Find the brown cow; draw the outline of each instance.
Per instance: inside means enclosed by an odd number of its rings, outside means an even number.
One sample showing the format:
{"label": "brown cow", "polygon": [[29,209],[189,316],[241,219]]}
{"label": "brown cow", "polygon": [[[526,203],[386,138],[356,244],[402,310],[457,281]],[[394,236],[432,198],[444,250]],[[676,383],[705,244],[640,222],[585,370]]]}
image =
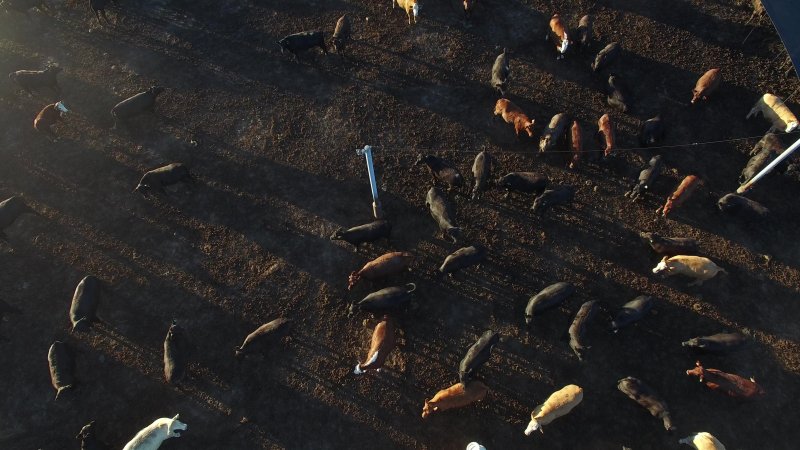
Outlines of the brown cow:
{"label": "brown cow", "polygon": [[571,129],[571,141],[572,157],[569,163],[569,169],[575,169],[579,161],[580,161],[583,150],[582,136],[582,132],[579,124],[577,120],[574,120]]}
{"label": "brown cow", "polygon": [[554,14],[550,20],[549,24],[550,28],[550,36],[556,44],[556,49],[559,53],[558,59],[563,59],[565,54],[569,47],[569,32],[568,30],[561,20],[559,14]]}
{"label": "brown cow", "polygon": [[521,131],[525,131],[529,137],[533,137],[534,120],[529,119],[527,115],[517,106],[507,99],[502,98],[497,101],[494,113],[494,115],[501,115],[505,122],[514,125],[516,136],[519,137]]}
{"label": "brown cow", "polygon": [[33,126],[38,131],[46,134],[53,139],[56,139],[55,133],[51,130],[51,126],[60,120],[64,114],[65,114],[69,111],[60,100],[59,102],[47,105],[38,113],[34,121]]}
{"label": "brown cow", "polygon": [[605,114],[598,120],[598,136],[602,136],[602,141],[605,145],[604,156],[609,156],[615,148],[615,137],[614,128],[609,115]]}
{"label": "brown cow", "polygon": [[414,259],[413,254],[406,252],[389,252],[367,263],[358,271],[352,272],[349,277],[348,290],[351,290],[360,279],[364,279],[373,280],[390,276],[399,273],[408,267]]}
{"label": "brown cow", "polygon": [[705,384],[710,389],[726,394],[731,397],[749,399],[764,395],[765,391],[757,384],[753,378],[747,379],[738,375],[726,373],[716,369],[705,369],[698,360],[695,368],[685,371],[688,376],[697,376],[700,382]]}
{"label": "brown cow", "polygon": [[448,388],[441,390],[430,400],[425,400],[422,413],[422,418],[426,418],[432,413],[465,406],[474,402],[482,400],[486,395],[488,391],[488,387],[481,382],[473,379],[466,384],[458,383]]}
{"label": "brown cow", "polygon": [[392,320],[387,316],[383,316],[382,320],[375,327],[372,337],[370,349],[368,353],[366,361],[362,364],[357,364],[353,373],[360,376],[368,370],[380,370],[383,366],[387,357],[396,346],[395,326]]}
{"label": "brown cow", "polygon": [[668,198],[664,206],[660,208],[656,212],[662,211],[665,218],[673,209],[681,206],[703,182],[700,178],[695,175],[687,175],[682,181],[673,193]]}
{"label": "brown cow", "polygon": [[709,69],[703,76],[701,76],[698,80],[695,87],[692,92],[693,96],[691,102],[692,104],[696,103],[699,99],[705,100],[717,89],[720,84],[722,79],[719,68]]}

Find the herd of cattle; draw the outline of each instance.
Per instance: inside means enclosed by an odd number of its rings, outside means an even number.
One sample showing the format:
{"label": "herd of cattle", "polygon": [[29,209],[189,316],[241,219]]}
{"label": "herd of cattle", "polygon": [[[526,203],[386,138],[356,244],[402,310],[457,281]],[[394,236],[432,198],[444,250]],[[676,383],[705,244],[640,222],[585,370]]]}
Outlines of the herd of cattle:
{"label": "herd of cattle", "polygon": [[[450,275],[486,261],[491,250],[476,242],[466,246],[453,203],[447,198],[452,189],[463,186],[466,180],[454,164],[434,155],[421,155],[414,165],[427,166],[435,185],[427,192],[426,203],[442,234],[461,247],[446,257],[437,272]],[[350,306],[349,315],[365,312],[379,317],[366,357],[352,372],[357,375],[381,369],[396,346],[397,318],[408,307],[417,286],[413,283],[376,290]],[[485,151],[478,154],[471,169],[474,177],[473,200],[479,200],[492,183],[502,190],[536,196],[531,207],[536,214],[573,201],[577,190],[573,185],[552,185],[546,177],[532,172],[512,172],[493,180],[493,156]],[[476,377],[482,366],[491,360],[492,350],[500,341],[500,334],[488,329],[467,351],[458,368],[458,382],[437,392],[431,399],[424,400],[422,418],[482,400],[490,389]],[[585,149],[582,126],[563,112],[554,116],[540,137],[539,152],[568,147],[568,167],[573,170],[587,154],[598,153],[608,157],[616,151],[615,127],[609,113],[600,117],[597,125],[600,150]],[[692,277],[696,286],[726,271],[707,258],[698,255],[698,241],[689,238],[660,236],[656,233],[642,233],[642,237],[662,259],[651,272]],[[746,181],[784,150],[774,131],[793,132],[799,121],[779,97],[768,93],[758,100],[747,117],[762,113],[773,125],[756,147],[740,181]],[[513,126],[517,137],[522,133],[534,138],[534,120],[506,98],[511,73],[509,53],[504,49],[493,63],[490,86],[499,94],[494,113]],[[97,318],[102,286],[97,278],[87,275],[76,287],[69,310],[73,333],[88,332]],[[685,374],[694,376],[711,389],[735,398],[754,398],[765,392],[754,380],[715,369],[706,369],[699,362]],[[571,384],[559,389],[533,410],[524,434],[539,430],[581,404],[584,388]],[[415,255],[402,250],[383,254],[349,275],[348,291],[363,279],[376,284],[410,270]],[[164,372],[167,383],[179,383],[187,376],[189,344],[185,331],[173,320],[164,341]],[[659,419],[668,431],[675,430],[667,403],[650,384],[631,376],[618,380],[618,389]],[[557,58],[563,58],[576,48],[588,48],[592,40],[592,17],[582,17],[574,35],[556,13],[550,20],[550,38],[554,41]],[[235,351],[236,358],[274,348],[291,330],[292,320],[280,317],[253,330]],[[166,438],[179,436],[188,427],[176,417],[159,419],[143,429],[125,446],[123,450],[156,450]],[[64,342],[54,341],[48,353],[51,379],[57,398],[75,385],[73,353]],[[574,284],[566,280],[548,286],[531,297],[524,310],[524,322],[530,327],[539,315],[561,304],[577,291]],[[173,163],[145,173],[134,190],[145,197],[164,192],[164,187],[194,178],[184,163]],[[115,127],[142,113],[152,111],[163,88],[155,86],[118,103],[111,111]],[[345,241],[355,246],[390,237],[392,227],[388,220],[377,220],[371,223],[335,231],[329,239]],[[56,79],[62,68],[54,66],[41,70],[17,70],[8,77],[28,93],[47,88],[60,96],[61,90]],[[719,209],[748,221],[763,221],[769,217],[769,210],[758,202],[729,193],[718,200]],[[682,345],[702,351],[727,354],[742,347],[746,340],[740,333],[724,333],[687,340]],[[589,347],[584,341],[585,330],[597,310],[596,300],[582,303],[569,328],[570,346],[580,361]],[[625,304],[610,323],[614,332],[645,317],[653,306],[654,298],[642,295]],[[318,46],[327,54],[327,45],[320,30],[288,35],[277,43],[297,59],[302,52]],[[58,139],[52,127],[70,112],[62,100],[45,106],[35,117],[33,127],[51,139]],[[9,239],[4,232],[22,213],[39,214],[17,195],[0,203],[0,239]],[[665,217],[684,203],[702,181],[697,175],[688,175],[657,211]],[[664,167],[660,156],[654,156],[642,170],[638,181],[627,194],[633,201],[644,195]],[[703,74],[692,91],[691,104],[706,100],[718,89],[723,78],[716,67]],[[629,110],[629,96],[620,75],[609,74],[607,104],[623,113]],[[664,126],[659,115],[642,124],[639,140],[643,146],[653,146],[663,138]],[[597,73],[609,68],[622,52],[618,43],[610,43],[598,52],[590,68]],[[337,21],[330,45],[341,54],[351,39],[351,24],[346,14]],[[725,449],[715,437],[704,431],[679,440],[700,450]],[[393,0],[392,5],[405,9],[410,26],[420,19],[420,4],[415,0]],[[97,448],[93,421],[78,433],[83,449]],[[26,13],[29,8],[45,5],[41,0],[5,0],[3,6]],[[99,20],[108,1],[90,0]],[[477,1],[463,0],[465,14],[470,15]],[[19,312],[0,301],[0,314]],[[446,185],[446,192],[436,185]]]}

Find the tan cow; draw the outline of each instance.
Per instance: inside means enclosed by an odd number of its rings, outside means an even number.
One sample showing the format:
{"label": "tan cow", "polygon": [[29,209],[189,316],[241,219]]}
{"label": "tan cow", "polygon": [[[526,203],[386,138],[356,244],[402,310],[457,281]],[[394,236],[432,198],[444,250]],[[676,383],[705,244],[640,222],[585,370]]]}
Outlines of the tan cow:
{"label": "tan cow", "polygon": [[716,90],[720,84],[722,79],[719,68],[714,68],[709,70],[702,76],[698,80],[695,87],[692,92],[693,96],[691,101],[692,105],[701,99],[704,100]]}
{"label": "tan cow", "polygon": [[715,437],[709,433],[705,432],[699,432],[679,440],[679,444],[686,444],[691,446],[698,450],[726,450],[726,447]]}
{"label": "tan cow", "polygon": [[419,2],[416,0],[392,0],[393,10],[396,6],[400,6],[407,13],[409,24],[410,26],[412,23],[412,17],[414,25],[417,23],[420,6]]}
{"label": "tan cow", "polygon": [[516,136],[519,137],[521,131],[525,131],[529,137],[533,137],[534,120],[529,119],[527,115],[517,106],[507,99],[501,98],[496,103],[494,115],[501,115],[505,122],[514,125]]}
{"label": "tan cow", "polygon": [[663,217],[666,217],[673,209],[681,206],[692,194],[699,186],[703,185],[703,181],[695,175],[687,175],[682,181],[673,193],[667,199],[664,206],[660,208],[656,212],[662,211]]}
{"label": "tan cow", "polygon": [[394,324],[389,317],[384,316],[381,322],[375,328],[372,337],[370,349],[368,353],[366,362],[362,364],[357,364],[353,373],[359,376],[369,370],[380,370],[388,356],[396,345],[395,328]]}
{"label": "tan cow", "polygon": [[651,270],[655,274],[666,272],[668,276],[677,275],[684,275],[697,279],[689,284],[689,286],[699,285],[715,276],[720,272],[727,273],[726,271],[718,266],[708,258],[698,256],[680,255],[670,256],[672,257],[665,256],[657,266]]}
{"label": "tan cow", "polygon": [[531,414],[531,420],[524,432],[527,435],[531,435],[534,431],[539,430],[543,433],[542,427],[550,423],[554,420],[567,414],[583,400],[583,389],[576,385],[568,385],[550,395],[545,402],[534,409]]}
{"label": "tan cow", "polygon": [[787,133],[794,131],[798,126],[798,121],[796,117],[783,102],[781,98],[769,93],[765,93],[758,101],[750,111],[746,117],[747,120],[752,116],[756,115],[760,112],[766,118],[771,121],[773,125],[768,132],[771,132],[778,129],[782,129]]}
{"label": "tan cow", "polygon": [[602,136],[602,141],[605,145],[604,156],[609,156],[613,152],[615,145],[615,137],[614,128],[609,115],[605,113],[598,121],[598,130],[599,136]]}
{"label": "tan cow", "polygon": [[489,388],[480,381],[474,380],[466,384],[458,383],[448,388],[441,390],[430,400],[425,400],[422,413],[422,418],[426,418],[432,413],[465,406],[474,402],[482,400],[486,395]]}

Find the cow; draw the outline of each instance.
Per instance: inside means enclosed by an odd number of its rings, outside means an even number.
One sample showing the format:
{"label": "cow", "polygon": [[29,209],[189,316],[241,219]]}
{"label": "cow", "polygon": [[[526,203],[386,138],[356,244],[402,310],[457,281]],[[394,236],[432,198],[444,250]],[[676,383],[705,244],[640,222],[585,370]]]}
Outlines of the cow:
{"label": "cow", "polygon": [[491,86],[496,89],[501,97],[505,97],[506,95],[510,73],[509,59],[507,50],[505,47],[502,53],[497,56],[493,65],[491,75]]}
{"label": "cow", "polygon": [[299,54],[314,47],[320,47],[326,56],[328,52],[324,39],[324,35],[322,31],[306,31],[288,35],[277,42],[281,49],[281,53],[287,51],[293,55],[296,62],[300,62]]}
{"label": "cow", "polygon": [[635,201],[639,199],[650,186],[662,170],[662,159],[661,155],[657,155],[650,159],[647,165],[641,171],[639,175],[638,181],[626,195],[630,197],[631,200]]}
{"label": "cow", "polygon": [[480,151],[473,162],[472,171],[475,182],[472,192],[472,200],[479,199],[488,188],[491,177],[492,167],[494,163],[494,158],[488,151]]}
{"label": "cow", "polygon": [[566,386],[550,395],[543,404],[538,405],[531,413],[531,419],[524,432],[525,435],[530,436],[534,431],[539,430],[542,434],[544,432],[542,427],[567,414],[579,404],[580,404],[583,398],[583,389],[576,385],[570,385]]}
{"label": "cow", "polygon": [[620,311],[616,315],[612,322],[612,332],[617,333],[621,327],[622,328],[639,320],[652,308],[653,301],[653,297],[641,295],[637,297],[633,300],[624,304]]}
{"label": "cow", "polygon": [[553,116],[547,127],[542,134],[540,139],[539,152],[543,153],[556,147],[564,135],[566,130],[569,125],[569,117],[564,113],[560,113]]}
{"label": "cow", "polygon": [[333,232],[330,237],[330,241],[342,240],[351,244],[358,250],[359,246],[363,243],[376,241],[382,238],[389,240],[392,228],[391,223],[386,220],[377,220],[370,223],[346,229],[340,228]]}
{"label": "cow", "polygon": [[94,429],[95,421],[92,421],[83,427],[75,438],[81,440],[81,450],[99,450],[101,447],[97,440]]}
{"label": "cow", "polygon": [[376,326],[373,332],[370,348],[365,362],[357,364],[353,373],[356,375],[364,374],[367,370],[373,370],[380,371],[384,364],[388,356],[396,346],[395,326],[391,318],[384,315],[381,321]]}
{"label": "cow", "polygon": [[157,450],[166,439],[181,436],[181,431],[185,431],[188,427],[186,424],[178,420],[180,414],[176,414],[173,418],[160,418],[141,430],[124,446],[123,450]]}
{"label": "cow", "polygon": [[704,384],[710,389],[727,395],[734,398],[751,399],[764,395],[765,391],[757,384],[753,378],[747,379],[738,375],[728,373],[715,369],[707,369],[702,366],[700,361],[696,361],[695,367],[685,372],[689,376],[697,376],[700,382]]}
{"label": "cow", "polygon": [[698,80],[695,87],[692,91],[692,95],[691,104],[696,104],[700,99],[706,101],[711,94],[716,91],[721,83],[722,79],[719,68],[714,68],[709,70],[702,76]]}
{"label": "cow", "polygon": [[57,66],[51,66],[42,71],[26,70],[20,70],[13,72],[8,75],[10,79],[22,87],[28,94],[32,94],[32,91],[42,88],[50,88],[57,96],[62,93],[57,81],[57,76],[63,69]]}
{"label": "cow", "polygon": [[486,247],[476,244],[471,246],[458,249],[454,252],[446,257],[443,263],[439,269],[439,273],[444,274],[449,274],[451,277],[455,272],[473,265],[479,264],[485,260],[487,252]]}
{"label": "cow", "polygon": [[494,115],[496,116],[500,115],[506,123],[513,124],[517,138],[519,138],[521,132],[523,131],[527,133],[529,137],[533,137],[533,129],[535,121],[531,119],[517,106],[507,99],[503,98],[497,100]]}
{"label": "cow", "polygon": [[468,350],[466,354],[459,364],[459,379],[463,384],[473,379],[479,369],[490,359],[492,350],[496,344],[500,341],[500,334],[491,330],[486,330],[481,336]]}
{"label": "cow", "polygon": [[459,408],[481,400],[486,396],[488,389],[486,385],[476,379],[465,384],[460,382],[448,388],[441,390],[430,400],[425,400],[422,413],[422,418],[425,419],[433,413],[455,408]]}
{"label": "cow", "polygon": [[572,156],[568,165],[569,169],[575,169],[582,158],[583,149],[582,130],[577,120],[574,120],[571,127],[570,141],[570,145],[572,153]]}
{"label": "cow", "polygon": [[136,94],[118,103],[112,108],[111,113],[114,120],[114,124],[113,128],[116,129],[120,123],[134,117],[144,113],[153,111],[157,97],[165,90],[160,86],[152,86],[147,90]]}
{"label": "cow", "polygon": [[407,14],[408,20],[409,25],[412,25],[412,17],[413,19],[413,24],[417,24],[420,8],[420,3],[416,0],[392,0],[393,10],[396,6],[400,6]]}
{"label": "cow", "polygon": [[144,174],[137,185],[132,192],[137,192],[146,198],[155,192],[166,194],[164,187],[184,181],[190,182],[194,181],[194,177],[185,164],[176,162],[149,171]]}
{"label": "cow", "polygon": [[73,388],[76,383],[75,374],[75,365],[71,349],[64,343],[60,341],[55,341],[48,350],[48,359],[51,383],[56,390],[55,400],[57,400],[63,391]]}
{"label": "cow", "polygon": [[463,5],[465,16],[468,19],[472,17],[472,14],[478,2],[478,0],[463,0]]}
{"label": "cow", "polygon": [[627,86],[618,76],[612,73],[608,78],[607,89],[607,101],[608,105],[624,113],[629,110],[629,99]]}
{"label": "cow", "polygon": [[633,377],[627,377],[619,380],[617,387],[620,391],[649,411],[651,415],[662,420],[664,428],[670,432],[674,431],[676,428],[672,423],[671,415],[668,406],[655,390],[637,378]]}
{"label": "cow", "polygon": [[358,310],[378,314],[383,314],[392,312],[396,312],[406,307],[410,301],[411,295],[416,289],[415,283],[408,283],[404,286],[397,286],[385,288],[375,292],[370,293],[358,302],[352,303],[349,307],[348,316],[353,316]]}
{"label": "cow", "polygon": [[639,142],[641,146],[646,147],[653,145],[662,139],[665,131],[663,121],[660,114],[659,114],[654,117],[649,119],[642,123],[639,132]]}
{"label": "cow", "polygon": [[581,49],[588,47],[592,39],[593,18],[589,15],[584,15],[579,21],[578,27],[576,28],[577,38],[574,42],[579,45]]}
{"label": "cow", "polygon": [[770,217],[770,210],[758,202],[736,194],[729,193],[719,199],[717,203],[719,210],[725,213],[739,218],[745,221],[752,222],[762,222]]}
{"label": "cow", "polygon": [[440,181],[448,184],[448,190],[451,190],[455,187],[461,187],[464,183],[463,177],[455,165],[451,162],[432,155],[424,155],[420,154],[413,166],[418,166],[423,164],[427,166],[429,172],[435,181]]}
{"label": "cow", "polygon": [[399,273],[408,268],[415,258],[413,254],[406,252],[389,252],[367,263],[358,271],[350,272],[348,283],[348,290],[350,290],[362,279],[375,280],[391,276]]}
{"label": "cow", "polygon": [[652,271],[655,274],[665,272],[668,276],[679,275],[683,275],[695,278],[695,281],[687,286],[701,285],[706,281],[714,277],[720,272],[727,273],[724,269],[718,266],[708,258],[698,256],[682,255],[676,255],[674,256],[664,256],[661,261]]}
{"label": "cow", "polygon": [[772,126],[768,132],[780,129],[787,133],[794,131],[798,126],[798,121],[796,117],[784,103],[781,98],[767,92],[760,98],[746,116],[746,120],[761,113],[766,118],[772,122]]}
{"label": "cow", "polygon": [[525,309],[525,321],[527,325],[531,324],[536,313],[540,312],[558,305],[575,292],[575,285],[569,282],[558,282],[548,286],[535,295],[530,298]]}
{"label": "cow", "polygon": [[69,111],[62,101],[60,101],[55,103],[47,105],[38,113],[33,122],[33,126],[36,131],[43,133],[54,141],[57,141],[57,137],[51,128],[54,124],[61,120]]}
{"label": "cow", "polygon": [[569,345],[578,358],[582,362],[584,353],[589,347],[584,345],[583,338],[588,323],[595,314],[597,309],[596,306],[597,302],[593,299],[582,304],[573,321],[568,330],[568,332],[570,339]]}
{"label": "cow", "polygon": [[680,237],[665,237],[653,232],[644,232],[639,234],[641,238],[647,241],[651,248],[657,253],[662,255],[671,256],[682,254],[687,255],[696,254],[698,250],[698,244],[697,239]]}
{"label": "cow", "polygon": [[548,178],[539,174],[531,172],[511,172],[498,179],[496,185],[500,188],[506,189],[505,199],[510,196],[511,191],[521,192],[522,193],[539,195],[545,190],[549,182]]}
{"label": "cow", "polygon": [[558,186],[554,186],[546,190],[540,195],[535,198],[531,210],[535,212],[544,212],[552,207],[571,203],[574,199],[576,191],[576,187],[569,185],[562,185]]}
{"label": "cow", "polygon": [[97,317],[96,312],[99,302],[99,296],[101,287],[100,282],[96,277],[90,275],[83,278],[76,287],[72,300],[69,313],[73,332],[88,332],[93,322],[100,321]]}
{"label": "cow", "polygon": [[604,156],[609,157],[615,149],[615,130],[609,114],[603,114],[598,121],[598,137],[605,146],[603,150]]}
{"label": "cow", "polygon": [[163,348],[164,352],[163,356],[165,380],[170,384],[176,384],[183,380],[186,376],[188,363],[188,354],[190,350],[190,346],[188,338],[184,329],[183,329],[174,318],[163,343]]}
{"label": "cow", "polygon": [[726,447],[714,436],[707,432],[699,432],[679,440],[678,444],[686,444],[698,450],[726,450]]}
{"label": "cow", "polygon": [[338,19],[335,28],[331,41],[331,47],[338,53],[344,55],[345,48],[351,39],[351,25],[349,17],[345,14]]}
{"label": "cow", "polygon": [[0,203],[0,240],[6,241],[8,238],[4,231],[8,227],[13,224],[20,215],[25,214],[31,214],[38,215],[40,214],[29,206],[27,204],[23,198],[19,196],[13,196],[1,202]]}
{"label": "cow", "polygon": [[739,350],[744,347],[747,341],[744,335],[735,332],[733,333],[720,333],[708,336],[701,336],[689,339],[689,340],[682,342],[682,346],[703,352],[720,353],[726,353]]}
{"label": "cow", "polygon": [[293,322],[291,319],[283,318],[278,318],[262,325],[248,335],[240,346],[235,349],[235,356],[239,358],[243,357],[247,355],[265,351],[271,347],[276,343],[282,341],[285,336],[290,332]]}
{"label": "cow", "polygon": [[613,63],[617,58],[620,52],[620,45],[615,42],[609,44],[598,52],[591,67],[594,72],[597,72]]}
{"label": "cow", "polygon": [[430,209],[431,215],[437,223],[441,232],[448,237],[456,244],[461,236],[461,228],[456,225],[455,212],[450,204],[438,188],[434,187],[428,191],[426,198],[426,206]]}
{"label": "cow", "polygon": [[552,39],[556,46],[556,49],[559,54],[557,59],[563,59],[568,49],[570,44],[569,31],[560,18],[559,14],[554,14],[549,21],[550,32],[547,36],[547,38]]}
{"label": "cow", "polygon": [[663,207],[659,208],[656,212],[657,214],[660,210],[665,218],[674,209],[680,206],[688,200],[688,199],[699,186],[703,185],[703,181],[696,175],[687,175],[675,190],[667,199]]}

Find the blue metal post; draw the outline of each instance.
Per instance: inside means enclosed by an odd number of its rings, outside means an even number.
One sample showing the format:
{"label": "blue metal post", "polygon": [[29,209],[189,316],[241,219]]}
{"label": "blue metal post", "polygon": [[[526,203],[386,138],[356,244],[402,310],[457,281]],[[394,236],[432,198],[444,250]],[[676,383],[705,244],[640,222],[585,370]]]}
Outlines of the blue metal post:
{"label": "blue metal post", "polygon": [[365,156],[367,165],[368,172],[373,200],[373,214],[376,219],[380,219],[383,218],[383,213],[378,196],[378,190],[374,167],[372,155],[372,146],[367,145],[362,149],[356,149],[357,154]]}

